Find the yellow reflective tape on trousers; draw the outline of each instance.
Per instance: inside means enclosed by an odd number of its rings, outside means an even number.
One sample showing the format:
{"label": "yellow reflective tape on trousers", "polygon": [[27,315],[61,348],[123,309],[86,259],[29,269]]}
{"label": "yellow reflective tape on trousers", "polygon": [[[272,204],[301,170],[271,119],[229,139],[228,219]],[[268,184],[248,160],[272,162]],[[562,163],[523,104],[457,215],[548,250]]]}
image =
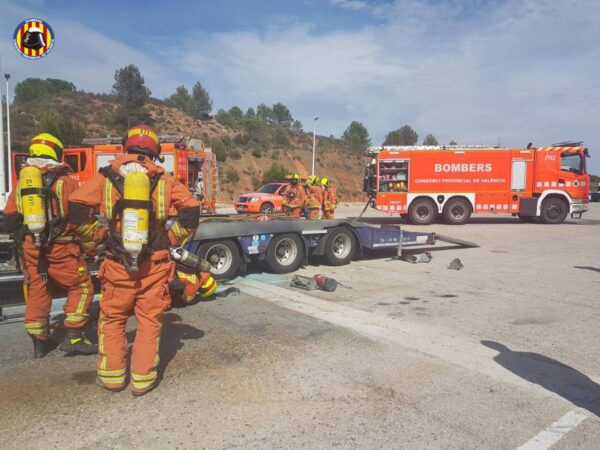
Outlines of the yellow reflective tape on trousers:
{"label": "yellow reflective tape on trousers", "polygon": [[183,240],[187,238],[190,234],[188,230],[184,227],[180,225],[179,221],[175,221],[175,222],[171,228],[171,230],[177,239]]}
{"label": "yellow reflective tape on trousers", "polygon": [[89,289],[87,283],[81,283],[80,286],[82,290],[82,293],[76,310],[76,314],[82,314],[86,301],[88,297]]}
{"label": "yellow reflective tape on trousers", "polygon": [[112,210],[113,206],[112,197],[112,184],[108,178],[106,178],[105,181],[104,191],[105,201],[105,214],[108,220],[112,219]]}
{"label": "yellow reflective tape on trousers", "polygon": [[98,369],[97,373],[101,376],[106,377],[116,377],[120,376],[125,375],[126,369],[124,368],[122,369],[107,370],[105,369]]}
{"label": "yellow reflective tape on trousers", "polygon": [[56,193],[58,200],[59,211],[60,217],[64,217],[65,215],[64,211],[63,198],[63,188],[64,180],[58,180],[56,184]]}
{"label": "yellow reflective tape on trousers", "polygon": [[165,189],[165,181],[161,179],[158,181],[157,188],[157,220],[166,220],[166,212]]}
{"label": "yellow reflective tape on trousers", "polygon": [[131,375],[132,381],[144,382],[145,381],[152,381],[157,378],[157,374],[156,370],[154,370],[149,373],[145,375],[135,374],[137,373],[132,372]]}

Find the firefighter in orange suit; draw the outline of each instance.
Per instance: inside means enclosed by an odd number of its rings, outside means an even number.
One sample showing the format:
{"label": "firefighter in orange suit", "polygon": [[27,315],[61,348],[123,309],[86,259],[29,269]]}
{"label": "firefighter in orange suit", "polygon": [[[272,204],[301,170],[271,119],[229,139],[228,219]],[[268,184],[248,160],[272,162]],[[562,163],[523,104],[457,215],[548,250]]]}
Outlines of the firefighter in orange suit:
{"label": "firefighter in orange suit", "polygon": [[191,305],[198,294],[203,300],[213,295],[216,291],[218,286],[210,271],[213,268],[209,262],[189,252],[181,247],[176,247],[171,249],[171,255],[176,265],[176,276],[170,285],[172,298],[173,303],[177,303],[185,305]]}
{"label": "firefighter in orange suit", "polygon": [[[103,285],[99,326],[99,351],[97,384],[109,390],[118,391],[125,387],[127,342],[125,332],[126,320],[133,314],[137,320],[137,330],[131,357],[130,377],[134,396],[143,395],[153,389],[158,382],[159,344],[164,311],[170,308],[169,282],[173,279],[175,267],[169,256],[169,233],[183,242],[198,223],[200,206],[188,189],[154,163],[160,152],[159,138],[150,127],[142,125],[130,129],[124,141],[125,155],[118,157],[72,195],[69,212],[69,220],[84,239],[101,240],[96,235],[99,230],[104,231],[106,254],[98,275]],[[165,226],[169,218],[169,211],[177,211],[177,218],[168,231]],[[94,215],[96,208],[107,221],[104,229]]]}
{"label": "firefighter in orange suit", "polygon": [[300,178],[298,174],[293,174],[291,177],[291,183],[288,187],[283,201],[283,205],[287,215],[296,218],[301,218],[306,201],[306,194],[304,188],[298,184]]}
{"label": "firefighter in orange suit", "polygon": [[322,189],[319,178],[313,175],[309,179],[307,190],[307,202],[306,200],[307,218],[313,220],[318,219],[320,211],[322,207],[323,198],[322,193]]}
{"label": "firefighter in orange suit", "polygon": [[327,178],[323,178],[321,181],[321,185],[323,186],[323,204],[322,208],[323,214],[323,219],[334,219],[334,212],[337,207],[337,199],[336,190],[334,186],[330,185]]}
{"label": "firefighter in orange suit", "polygon": [[51,134],[45,133],[33,137],[29,150],[30,155],[20,172],[18,185],[10,194],[4,212],[5,229],[16,236],[17,242],[21,244],[20,254],[24,276],[24,287],[27,298],[24,325],[34,344],[34,358],[42,358],[51,349],[49,320],[52,298],[47,285],[49,281],[67,291],[67,300],[64,306],[66,335],[59,349],[69,353],[92,354],[97,352],[97,347],[84,336],[83,329],[88,319],[88,309],[94,295],[92,282],[79,246],[75,241],[73,230],[67,225],[68,203],[73,192],[77,187],[77,182],[68,176],[70,169],[66,164],[60,163],[63,147],[62,142]]}

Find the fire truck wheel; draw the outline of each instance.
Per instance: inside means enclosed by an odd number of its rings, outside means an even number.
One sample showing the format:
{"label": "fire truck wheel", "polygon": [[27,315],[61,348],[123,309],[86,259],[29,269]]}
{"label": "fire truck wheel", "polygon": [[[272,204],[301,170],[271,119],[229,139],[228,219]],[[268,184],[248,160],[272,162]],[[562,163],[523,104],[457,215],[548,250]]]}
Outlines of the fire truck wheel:
{"label": "fire truck wheel", "polygon": [[266,202],[267,203],[263,203],[260,208],[260,213],[263,214],[273,214],[274,210],[274,207],[272,203]]}
{"label": "fire truck wheel", "polygon": [[265,261],[274,273],[287,273],[292,272],[298,269],[302,263],[304,258],[304,250],[302,242],[296,234],[282,234],[274,237],[271,241],[265,255]]}
{"label": "fire truck wheel", "polygon": [[541,209],[540,219],[542,223],[547,224],[558,224],[563,222],[566,218],[569,212],[569,208],[567,202],[561,198],[555,197],[551,197],[545,199],[542,204]]}
{"label": "fire truck wheel", "polygon": [[418,225],[427,225],[431,224],[435,221],[437,214],[437,209],[433,201],[427,198],[422,198],[414,201],[411,205],[409,209],[408,216],[409,221],[413,224]]}
{"label": "fire truck wheel", "polygon": [[356,247],[356,240],[354,234],[349,230],[342,227],[334,229],[328,238],[325,247],[325,257],[328,264],[334,266],[339,266],[348,264],[350,262],[354,255]]}
{"label": "fire truck wheel", "polygon": [[233,278],[237,271],[240,263],[240,256],[238,248],[235,243],[229,240],[223,240],[202,243],[197,251],[198,256],[210,262],[213,267],[211,271],[212,275],[217,279],[229,279]]}
{"label": "fire truck wheel", "polygon": [[466,223],[469,219],[471,215],[471,206],[469,202],[465,199],[461,198],[451,198],[444,207],[443,211],[443,215],[444,219],[448,224],[453,225],[461,225]]}

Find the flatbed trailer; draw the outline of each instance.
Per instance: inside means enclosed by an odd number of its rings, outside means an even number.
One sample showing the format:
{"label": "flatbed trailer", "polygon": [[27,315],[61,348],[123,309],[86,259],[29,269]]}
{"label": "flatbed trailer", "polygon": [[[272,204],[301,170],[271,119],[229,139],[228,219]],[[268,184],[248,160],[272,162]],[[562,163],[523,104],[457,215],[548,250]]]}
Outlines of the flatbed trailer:
{"label": "flatbed trailer", "polygon": [[[310,258],[320,258],[326,263],[337,267],[362,257],[366,251],[395,250],[398,255],[407,247],[435,245],[438,239],[465,247],[475,245],[430,233],[406,231],[396,224],[376,226],[353,219],[298,220],[280,216],[270,217],[264,216],[212,215],[202,217],[195,233],[186,245],[186,249],[209,261],[213,266],[212,274],[218,279],[231,279],[239,272],[246,271],[248,265],[256,261],[264,261],[272,272],[279,273],[290,273],[309,263]],[[0,241],[0,320],[2,320],[2,308],[23,304],[24,300],[22,291],[23,275],[19,269],[13,241],[5,235]],[[96,267],[90,267],[90,271],[94,276]]]}

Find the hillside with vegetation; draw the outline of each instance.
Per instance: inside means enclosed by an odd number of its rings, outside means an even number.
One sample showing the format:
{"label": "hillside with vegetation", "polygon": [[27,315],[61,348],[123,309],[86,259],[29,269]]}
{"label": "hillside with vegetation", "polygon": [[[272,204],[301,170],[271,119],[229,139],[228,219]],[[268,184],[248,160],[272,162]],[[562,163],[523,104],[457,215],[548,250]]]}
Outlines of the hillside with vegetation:
{"label": "hillside with vegetation", "polygon": [[[219,163],[220,202],[229,203],[241,193],[250,191],[287,173],[295,172],[310,176],[313,138],[311,133],[304,132],[301,124],[281,102],[270,106],[262,104],[243,110],[237,106],[213,112],[212,98],[199,81],[190,90],[180,85],[173,94],[165,99],[153,98],[138,68],[130,65],[115,71],[113,91],[109,94],[97,94],[78,91],[73,83],[63,80],[30,78],[17,83],[11,111],[12,143],[14,151],[25,150],[31,137],[40,132],[50,132],[59,137],[66,146],[79,146],[85,137],[123,136],[129,126],[144,123],[152,126],[161,134],[185,135],[202,139],[205,144],[213,149]],[[367,198],[361,192],[364,167],[368,160],[364,152],[371,142],[367,129],[360,122],[352,121],[341,138],[317,136],[316,174],[329,178],[336,186],[341,201],[363,201]],[[393,145],[414,144],[419,136],[408,125],[388,134],[385,143]],[[428,143],[438,142],[429,134],[424,140]]]}

